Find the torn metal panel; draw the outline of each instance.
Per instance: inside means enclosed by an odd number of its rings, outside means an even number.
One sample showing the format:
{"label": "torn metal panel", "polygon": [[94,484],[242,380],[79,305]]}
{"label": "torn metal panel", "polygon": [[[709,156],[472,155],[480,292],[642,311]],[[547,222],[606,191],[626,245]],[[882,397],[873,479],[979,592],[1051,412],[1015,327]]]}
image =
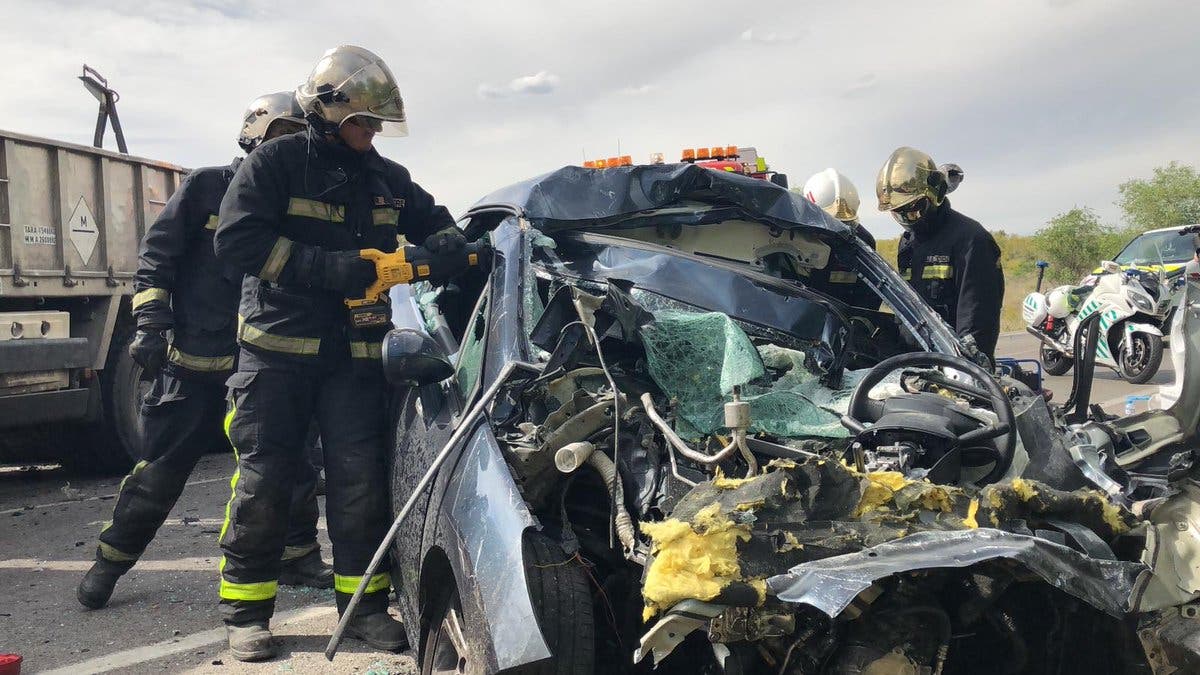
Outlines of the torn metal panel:
{"label": "torn metal panel", "polygon": [[1037,537],[983,528],[975,530],[940,532],[920,532],[854,553],[804,563],[767,580],[768,590],[781,601],[810,605],[833,617],[838,616],[857,596],[878,580],[906,572],[944,568],[961,568],[996,559],[1016,561],[1051,585],[1115,617],[1127,614],[1136,578],[1149,570],[1143,563],[1093,559],[1071,549]]}

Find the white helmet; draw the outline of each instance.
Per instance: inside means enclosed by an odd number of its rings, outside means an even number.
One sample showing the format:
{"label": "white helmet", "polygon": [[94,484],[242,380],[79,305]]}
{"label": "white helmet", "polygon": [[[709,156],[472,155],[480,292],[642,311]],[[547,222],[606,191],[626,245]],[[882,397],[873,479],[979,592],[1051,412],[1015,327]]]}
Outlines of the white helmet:
{"label": "white helmet", "polygon": [[836,219],[847,223],[858,222],[857,211],[860,205],[860,199],[856,188],[846,176],[831,167],[810,177],[804,185],[802,194],[808,199]]}

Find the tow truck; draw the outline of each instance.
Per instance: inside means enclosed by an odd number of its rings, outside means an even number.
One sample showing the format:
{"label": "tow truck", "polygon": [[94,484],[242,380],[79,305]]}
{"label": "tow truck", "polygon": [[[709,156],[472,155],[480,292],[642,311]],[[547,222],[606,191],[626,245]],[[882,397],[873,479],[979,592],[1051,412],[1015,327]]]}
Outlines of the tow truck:
{"label": "tow truck", "polygon": [[[788,187],[787,175],[771,170],[764,157],[759,155],[754,146],[741,147],[732,145],[689,148],[683,148],[679,162],[691,164],[720,171],[726,171],[769,181],[784,188]],[[602,169],[633,165],[632,155],[620,155],[612,157],[583,161],[584,168]],[[665,164],[663,153],[652,153],[649,164]]]}

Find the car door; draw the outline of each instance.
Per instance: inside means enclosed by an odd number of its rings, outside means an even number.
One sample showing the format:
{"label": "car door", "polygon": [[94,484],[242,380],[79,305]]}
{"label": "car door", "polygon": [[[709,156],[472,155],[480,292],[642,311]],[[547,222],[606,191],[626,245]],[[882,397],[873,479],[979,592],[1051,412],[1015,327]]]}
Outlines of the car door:
{"label": "car door", "polygon": [[[457,421],[462,418],[466,403],[478,390],[482,369],[482,356],[486,341],[487,310],[491,283],[480,294],[460,347],[454,357],[456,366],[454,376],[446,381],[421,387],[399,387],[394,390],[390,416],[393,435],[390,456],[392,513],[398,513],[453,432]],[[393,581],[397,588],[405,591],[418,588],[421,565],[428,545],[427,524],[431,500],[444,491],[444,478],[457,459],[452,455],[445,463],[440,477],[419,496],[393,543],[394,566]],[[415,615],[417,598],[414,593],[401,593],[402,600]]]}

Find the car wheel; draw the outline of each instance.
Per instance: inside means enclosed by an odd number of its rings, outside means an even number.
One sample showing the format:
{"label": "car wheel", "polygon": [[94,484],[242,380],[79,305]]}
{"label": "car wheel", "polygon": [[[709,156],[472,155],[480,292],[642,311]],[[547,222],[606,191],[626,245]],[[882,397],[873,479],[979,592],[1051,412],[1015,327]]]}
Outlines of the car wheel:
{"label": "car wheel", "polygon": [[[530,530],[525,536],[524,551],[528,588],[539,627],[552,655],[549,659],[512,671],[522,675],[586,675],[595,672],[595,641],[591,590],[583,564],[577,557],[568,557],[559,545],[544,535]],[[452,583],[432,603],[428,624],[429,628],[421,650],[421,675],[465,675],[485,672],[486,664],[479,662],[479,655],[486,652],[482,646],[471,645],[458,590]]]}
{"label": "car wheel", "polygon": [[1065,354],[1053,348],[1046,345],[1042,345],[1040,353],[1042,363],[1046,373],[1052,376],[1057,376],[1062,375],[1070,371],[1074,364],[1073,359],[1068,358]]}
{"label": "car wheel", "polygon": [[1126,355],[1126,351],[1123,347],[1118,356],[1122,377],[1132,384],[1144,384],[1154,377],[1160,367],[1163,355],[1163,346],[1161,337],[1145,333],[1135,333],[1131,336],[1132,342],[1129,356]]}

